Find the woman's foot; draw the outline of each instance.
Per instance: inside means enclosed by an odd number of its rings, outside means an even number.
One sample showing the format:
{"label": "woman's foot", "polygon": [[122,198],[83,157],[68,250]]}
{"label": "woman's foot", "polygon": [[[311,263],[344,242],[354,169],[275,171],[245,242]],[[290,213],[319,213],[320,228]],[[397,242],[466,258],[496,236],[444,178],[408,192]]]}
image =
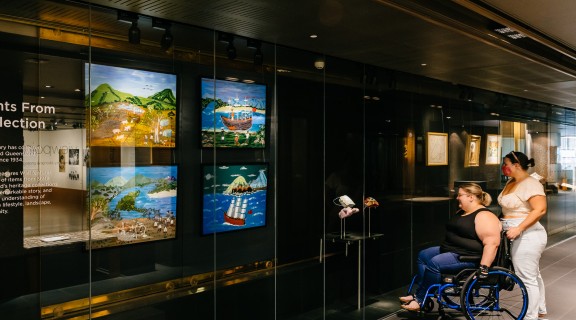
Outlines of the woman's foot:
{"label": "woman's foot", "polygon": [[412,301],[408,303],[401,306],[404,309],[410,311],[420,311],[420,307],[419,303],[415,300],[412,300]]}
{"label": "woman's foot", "polygon": [[548,318],[547,319],[547,314],[543,313],[545,314],[539,313],[538,315],[538,319],[541,320],[547,320]]}
{"label": "woman's foot", "polygon": [[407,296],[399,297],[399,300],[404,304],[408,303],[414,300],[414,296],[413,295],[409,295]]}

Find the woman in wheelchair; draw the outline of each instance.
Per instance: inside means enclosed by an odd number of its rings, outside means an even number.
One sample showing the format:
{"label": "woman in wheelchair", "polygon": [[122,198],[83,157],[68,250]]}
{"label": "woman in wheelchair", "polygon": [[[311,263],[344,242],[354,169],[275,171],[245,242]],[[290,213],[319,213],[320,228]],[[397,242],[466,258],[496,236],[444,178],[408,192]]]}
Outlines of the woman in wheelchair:
{"label": "woman in wheelchair", "polygon": [[441,282],[441,274],[455,274],[464,269],[478,268],[478,262],[466,261],[461,261],[459,256],[481,256],[478,274],[487,276],[489,267],[494,261],[500,241],[501,225],[496,215],[486,208],[492,201],[490,195],[483,191],[478,184],[468,183],[459,186],[457,197],[460,209],[446,225],[446,236],[441,246],[430,247],[419,252],[417,263],[417,289],[415,294],[401,297],[402,308],[411,311],[420,311],[421,305],[425,299],[427,291],[430,286]]}

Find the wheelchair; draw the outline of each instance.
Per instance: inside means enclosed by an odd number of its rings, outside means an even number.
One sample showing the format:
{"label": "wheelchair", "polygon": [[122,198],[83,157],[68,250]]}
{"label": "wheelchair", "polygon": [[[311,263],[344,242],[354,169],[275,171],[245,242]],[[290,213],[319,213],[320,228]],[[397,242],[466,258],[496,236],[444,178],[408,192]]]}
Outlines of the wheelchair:
{"label": "wheelchair", "polygon": [[[497,319],[513,319],[520,320],[525,317],[528,304],[528,297],[525,285],[519,277],[514,273],[509,252],[509,241],[503,234],[500,246],[495,261],[495,265],[489,269],[488,277],[484,279],[477,278],[476,269],[465,269],[454,275],[442,275],[442,282],[431,286],[427,289],[425,297],[420,304],[420,312],[429,313],[435,308],[434,299],[438,305],[438,319],[448,319],[445,309],[457,310],[463,313],[468,320]],[[481,257],[460,256],[461,261],[468,261],[479,262]],[[408,289],[408,295],[412,292],[417,278],[415,274]]]}

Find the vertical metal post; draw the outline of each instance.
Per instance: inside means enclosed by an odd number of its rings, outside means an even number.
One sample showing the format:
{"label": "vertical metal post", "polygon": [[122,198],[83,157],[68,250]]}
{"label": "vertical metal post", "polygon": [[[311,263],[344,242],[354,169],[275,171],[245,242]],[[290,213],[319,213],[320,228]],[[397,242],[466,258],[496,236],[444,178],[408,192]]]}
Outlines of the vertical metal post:
{"label": "vertical metal post", "polygon": [[361,251],[362,245],[362,240],[361,238],[358,242],[358,289],[358,296],[357,300],[358,304],[358,309],[361,309],[361,295],[362,297],[361,288],[361,282],[362,270],[361,265],[362,249]]}

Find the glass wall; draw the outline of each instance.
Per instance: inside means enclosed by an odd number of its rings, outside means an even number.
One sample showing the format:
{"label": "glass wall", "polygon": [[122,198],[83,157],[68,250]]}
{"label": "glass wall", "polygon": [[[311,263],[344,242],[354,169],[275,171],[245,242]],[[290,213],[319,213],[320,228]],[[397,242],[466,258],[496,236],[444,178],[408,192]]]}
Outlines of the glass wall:
{"label": "glass wall", "polygon": [[[574,159],[575,119],[573,110],[426,78],[266,42],[216,29],[210,30],[131,13],[72,2],[37,1],[32,4],[12,4],[0,11],[1,62],[4,75],[0,92],[0,173],[1,206],[0,217],[0,273],[3,286],[0,311],[5,319],[120,318],[178,319],[184,313],[203,319],[283,319],[380,318],[398,310],[397,295],[403,295],[415,271],[415,258],[419,250],[442,242],[445,224],[457,208],[454,192],[463,181],[476,181],[495,199],[506,181],[500,170],[502,156],[514,149],[532,157],[548,196],[549,211],[543,222],[550,235],[574,227]],[[498,215],[498,204],[489,206]]]}

